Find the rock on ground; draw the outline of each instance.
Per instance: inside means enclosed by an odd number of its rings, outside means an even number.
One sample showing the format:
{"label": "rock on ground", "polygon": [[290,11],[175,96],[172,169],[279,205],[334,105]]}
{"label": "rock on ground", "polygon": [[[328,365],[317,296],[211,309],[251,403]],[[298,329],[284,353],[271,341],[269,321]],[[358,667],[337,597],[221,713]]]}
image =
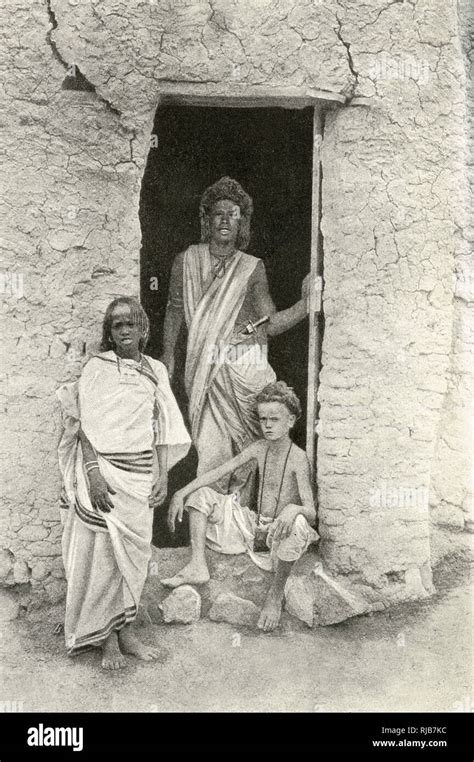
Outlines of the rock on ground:
{"label": "rock on ground", "polygon": [[214,621],[221,622],[227,622],[236,625],[250,626],[252,627],[256,626],[260,612],[260,610],[252,601],[241,598],[231,593],[220,593],[214,602],[209,612],[209,618]]}
{"label": "rock on ground", "polygon": [[324,571],[321,563],[316,563],[310,574],[304,576],[300,575],[290,576],[285,587],[285,607],[288,612],[310,626],[317,625],[332,625],[366,612],[372,608],[370,604],[329,577]]}
{"label": "rock on ground", "polygon": [[[211,578],[209,582],[198,586],[185,586],[200,596],[201,608],[201,617],[249,626],[257,622],[257,615],[264,603],[273,575],[258,568],[246,554],[231,556],[207,550],[206,554]],[[324,573],[317,551],[310,550],[296,563],[285,589],[285,607],[287,614],[297,618],[309,626],[334,624],[373,609],[373,602],[368,602],[352,589],[333,580]],[[169,595],[169,590],[161,585],[160,580],[174,575],[189,561],[190,548],[153,548],[148,577],[142,598],[141,607],[144,617],[143,622],[183,621],[179,619],[164,619],[165,610],[162,605]],[[170,597],[174,607],[177,599]]]}
{"label": "rock on ground", "polygon": [[314,590],[308,578],[303,576],[293,576],[288,579],[285,589],[285,607],[288,613],[304,622],[311,627],[313,626],[314,616]]}
{"label": "rock on ground", "polygon": [[163,617],[165,623],[178,623],[189,624],[199,620],[201,612],[201,597],[197,591],[190,585],[183,585],[176,589],[166,598],[163,601],[159,607],[162,611]]}
{"label": "rock on ground", "polygon": [[[215,600],[222,593],[227,592],[251,601],[260,608],[263,604],[271,581],[272,575],[259,569],[246,554],[233,556],[220,554],[207,549],[206,554],[211,578],[209,582],[195,587],[201,597],[201,616],[206,617]],[[142,597],[141,604],[153,622],[158,624],[164,620],[159,606],[169,594],[169,590],[161,585],[161,579],[173,576],[189,561],[190,548],[153,548],[147,579]]]}

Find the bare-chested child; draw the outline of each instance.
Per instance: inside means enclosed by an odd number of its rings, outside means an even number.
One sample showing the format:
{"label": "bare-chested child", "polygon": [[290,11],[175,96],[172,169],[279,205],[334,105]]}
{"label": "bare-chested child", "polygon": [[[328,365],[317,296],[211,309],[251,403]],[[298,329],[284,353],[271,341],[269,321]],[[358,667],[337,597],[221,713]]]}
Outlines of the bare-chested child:
{"label": "bare-chested child", "polygon": [[[257,396],[256,400],[263,439],[257,440],[236,456],[220,466],[200,476],[175,494],[169,508],[168,521],[171,531],[175,530],[176,520],[181,521],[184,509],[189,511],[192,556],[189,563],[175,576],[161,581],[163,585],[174,588],[184,584],[204,584],[210,577],[205,555],[205,545],[224,554],[248,553],[259,566],[276,572],[261,612],[257,627],[265,631],[273,630],[280,622],[285,585],[293,565],[303,554],[309,545],[319,538],[313,527],[316,517],[309,463],[305,452],[291,441],[290,432],[301,412],[300,402],[291,388],[281,381],[267,385]],[[250,461],[256,461],[259,474],[258,514],[240,505],[237,494],[223,495],[208,486]]]}

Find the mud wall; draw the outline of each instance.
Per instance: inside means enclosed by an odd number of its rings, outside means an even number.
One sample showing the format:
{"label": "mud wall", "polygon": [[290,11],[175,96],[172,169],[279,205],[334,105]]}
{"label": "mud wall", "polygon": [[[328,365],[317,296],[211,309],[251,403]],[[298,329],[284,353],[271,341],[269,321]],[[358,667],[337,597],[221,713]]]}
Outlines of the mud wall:
{"label": "mud wall", "polygon": [[[3,242],[4,396],[8,430],[1,443],[5,492],[0,579],[6,585],[22,584],[39,599],[57,600],[64,592],[57,499],[59,484],[55,450],[61,424],[53,390],[63,381],[76,377],[84,359],[96,346],[104,307],[118,293],[138,293],[140,234],[138,216],[139,194],[155,111],[163,94],[180,92],[242,97],[264,93],[287,97],[320,91],[343,97],[347,103],[326,117],[323,153],[323,215],[326,328],[321,376],[318,469],[321,535],[329,569],[369,588],[374,598],[384,603],[430,592],[428,495],[431,489],[437,507],[453,499],[457,511],[464,511],[465,488],[432,477],[434,463],[455,462],[456,484],[468,482],[460,429],[465,400],[458,359],[464,351],[458,278],[467,254],[464,70],[455,0],[433,0],[382,2],[259,0],[172,1],[52,0],[32,5],[10,0],[2,33],[11,60],[4,79],[6,98],[2,115],[8,164],[6,196],[9,227]],[[449,427],[457,445],[447,453]]]}

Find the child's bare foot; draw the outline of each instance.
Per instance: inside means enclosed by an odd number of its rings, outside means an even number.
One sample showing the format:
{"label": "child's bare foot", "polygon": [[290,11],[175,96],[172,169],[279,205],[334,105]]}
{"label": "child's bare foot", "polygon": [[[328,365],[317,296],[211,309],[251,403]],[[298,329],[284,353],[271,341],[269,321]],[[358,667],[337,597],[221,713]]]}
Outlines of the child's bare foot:
{"label": "child's bare foot", "polygon": [[272,631],[278,626],[281,617],[282,603],[282,596],[277,595],[274,591],[270,589],[269,593],[268,593],[264,604],[257,624],[258,628],[266,632]]}
{"label": "child's bare foot", "polygon": [[167,587],[174,588],[187,584],[196,585],[203,584],[209,581],[210,577],[208,568],[205,562],[198,562],[192,561],[182,569],[182,570],[172,577],[161,580],[161,584]]}
{"label": "child's bare foot", "polygon": [[108,637],[102,646],[102,650],[103,654],[102,659],[102,668],[110,670],[115,670],[120,669],[126,666],[126,661],[120,650],[116,631],[113,631]]}
{"label": "child's bare foot", "polygon": [[146,645],[140,642],[138,638],[130,628],[130,626],[125,626],[119,633],[118,638],[122,651],[125,653],[131,654],[142,660],[149,661],[157,659],[161,654],[160,649]]}

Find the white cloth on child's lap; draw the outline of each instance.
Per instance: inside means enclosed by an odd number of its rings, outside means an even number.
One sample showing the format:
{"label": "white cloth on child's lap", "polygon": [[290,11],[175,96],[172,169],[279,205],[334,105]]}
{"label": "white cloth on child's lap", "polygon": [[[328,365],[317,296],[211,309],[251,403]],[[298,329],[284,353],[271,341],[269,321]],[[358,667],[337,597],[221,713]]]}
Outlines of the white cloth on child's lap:
{"label": "white cloth on child's lap", "polygon": [[186,500],[186,509],[194,508],[208,517],[206,536],[206,545],[217,552],[225,554],[235,554],[248,553],[256,565],[266,571],[274,570],[278,560],[294,562],[299,559],[305,552],[310,544],[320,539],[318,533],[310,526],[305,517],[299,514],[296,518],[289,536],[278,541],[274,541],[274,535],[278,522],[268,517],[260,517],[260,525],[268,528],[267,543],[270,553],[255,553],[253,548],[256,526],[256,514],[247,507],[240,505],[237,494],[222,495],[209,487],[202,487],[190,495]]}

